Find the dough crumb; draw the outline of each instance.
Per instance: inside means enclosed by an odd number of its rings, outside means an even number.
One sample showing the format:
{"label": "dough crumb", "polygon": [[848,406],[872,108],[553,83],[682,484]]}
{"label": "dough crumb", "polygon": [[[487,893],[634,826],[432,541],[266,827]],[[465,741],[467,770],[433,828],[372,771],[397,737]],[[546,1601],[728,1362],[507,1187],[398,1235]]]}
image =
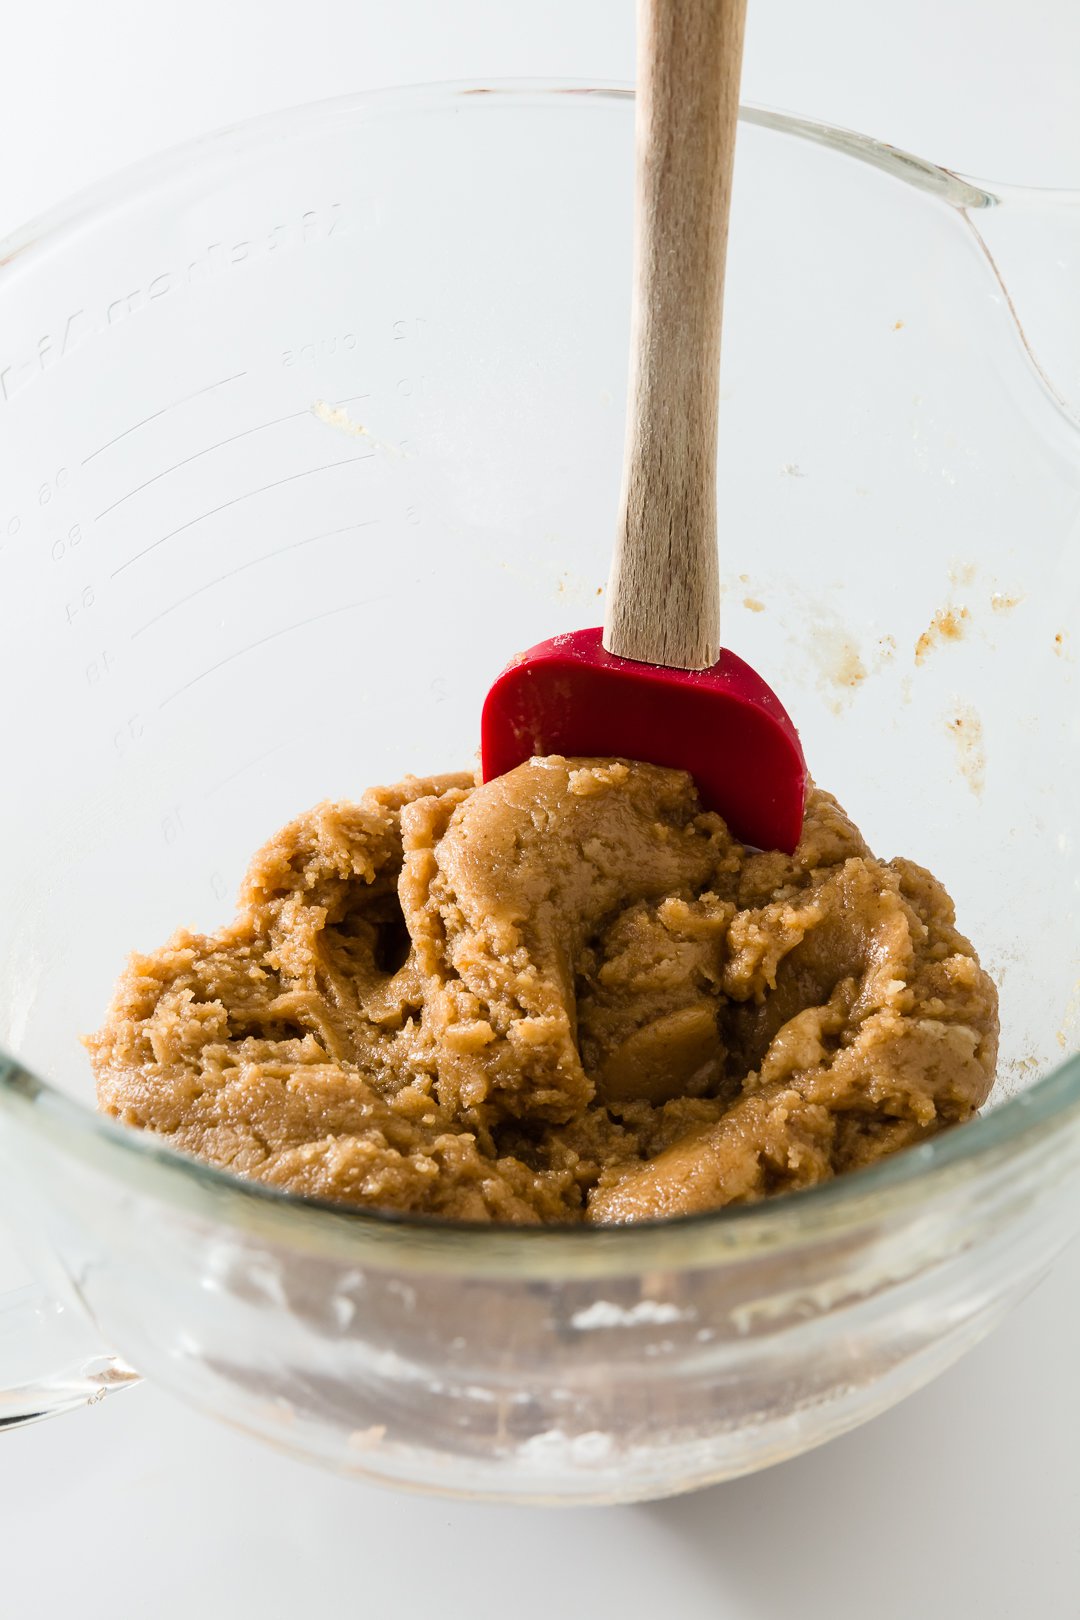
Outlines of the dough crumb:
{"label": "dough crumb", "polygon": [[978,712],[970,705],[964,705],[949,717],[948,728],[956,744],[958,768],[975,796],[981,795],[985,782],[986,760],[982,722]]}
{"label": "dough crumb", "polygon": [[970,619],[970,611],[965,607],[949,607],[940,610],[935,614],[928,629],[918,637],[915,647],[915,663],[921,665],[934,647],[944,641],[958,641],[964,638],[967,623]]}

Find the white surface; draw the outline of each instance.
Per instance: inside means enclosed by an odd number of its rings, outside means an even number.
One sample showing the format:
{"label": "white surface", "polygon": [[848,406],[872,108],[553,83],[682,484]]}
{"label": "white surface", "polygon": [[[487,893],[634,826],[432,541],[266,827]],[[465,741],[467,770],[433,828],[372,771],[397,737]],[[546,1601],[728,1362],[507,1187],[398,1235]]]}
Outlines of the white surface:
{"label": "white surface", "polygon": [[[186,0],[185,5],[149,6],[133,0],[39,0],[5,9],[3,93],[0,102],[0,232],[7,231],[73,190],[136,159],[205,130],[280,107],[378,85],[441,79],[481,79],[494,75],[629,78],[633,75],[632,0],[455,0]],[[1080,123],[1075,84],[1080,48],[1080,6],[1066,0],[914,0],[892,7],[853,0],[751,0],[744,74],[744,97],[864,130],[955,168],[993,178],[1049,185],[1080,185]]]}
{"label": "white surface", "polygon": [[937,1383],[873,1424],[786,1466],[679,1500],[633,1508],[551,1511],[495,1508],[398,1495],[331,1478],[265,1451],[146,1387],[0,1440],[4,1614],[41,1620],[176,1620],[331,1615],[398,1620],[542,1620],[617,1614],[621,1620],[1061,1620],[1077,1615],[1080,1380],[1075,1377],[1080,1250],[1074,1248],[1043,1287],[988,1341]]}
{"label": "white surface", "polygon": [[[554,1515],[399,1498],[324,1477],[262,1451],[146,1389],[0,1440],[0,1504],[5,1612],[42,1619],[229,1614],[237,1620],[307,1611],[531,1620],[557,1612],[752,1620],[1032,1615],[1047,1620],[1080,1615],[1080,1381],[1080,1250],[1076,1249],[995,1337],[931,1389],[857,1434],[782,1469],[678,1502],[646,1508]],[[0,101],[0,232],[114,168],[202,130],[288,104],[390,82],[517,75],[631,76],[631,0],[552,0],[531,8],[501,0],[230,0],[151,8],[125,0],[41,0],[6,17],[4,93]],[[744,89],[747,97],[861,128],[949,165],[991,177],[1080,186],[1080,101],[1074,92],[1080,21],[1076,0],[916,0],[895,9],[853,0],[752,0]]]}

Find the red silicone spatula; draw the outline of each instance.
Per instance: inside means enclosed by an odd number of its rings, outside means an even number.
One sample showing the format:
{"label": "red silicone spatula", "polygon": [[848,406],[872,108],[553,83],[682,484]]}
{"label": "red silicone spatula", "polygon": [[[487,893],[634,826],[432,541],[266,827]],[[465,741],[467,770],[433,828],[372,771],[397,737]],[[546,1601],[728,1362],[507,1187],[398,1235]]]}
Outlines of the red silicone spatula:
{"label": "red silicone spatula", "polygon": [[485,781],[537,754],[622,756],[685,769],[693,774],[705,805],[721,813],[737,838],[758,847],[792,851],[801,833],[807,770],[796,730],[771,688],[732,652],[720,649],[716,495],[716,457],[721,307],[746,0],[639,0],[636,132],[636,237],[630,389],[621,510],[609,587],[606,626],[554,637],[514,659],[489,691],[482,717],[482,768]]}

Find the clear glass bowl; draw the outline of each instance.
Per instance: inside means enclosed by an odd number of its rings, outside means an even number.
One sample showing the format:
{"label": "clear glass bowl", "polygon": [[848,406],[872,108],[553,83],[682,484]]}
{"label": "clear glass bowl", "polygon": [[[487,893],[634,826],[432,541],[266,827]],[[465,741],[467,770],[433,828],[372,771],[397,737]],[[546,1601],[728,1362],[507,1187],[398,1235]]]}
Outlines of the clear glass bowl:
{"label": "clear glass bowl", "polygon": [[881,854],[906,853],[940,873],[1002,990],[1003,1056],[994,1105],[981,1120],[849,1179],[772,1203],[658,1226],[596,1231],[466,1229],[308,1205],[205,1169],[96,1116],[79,1033],[96,1027],[126,950],[225,919],[247,856],[279,823],[318,799],[471,759],[485,685],[516,648],[599,617],[622,446],[631,240],[632,98],[626,89],[558,85],[430,89],[323,104],[231,131],[137,170],[0,248],[0,688],[3,692],[0,1130],[4,1193],[44,1276],[0,1316],[0,1418],[21,1422],[147,1375],[250,1432],[340,1470],[442,1491],[531,1500],[617,1501],[681,1491],[792,1455],[880,1411],[954,1360],[1034,1281],[1080,1219],[1080,1062],[1073,1058],[1080,993],[1076,612],[1080,586],[1080,307],[1071,296],[1080,262],[1078,199],[974,184],[857,136],[750,109],[741,126],[726,311],[719,467],[726,638],[773,682],[798,720],[814,775],[840,796]]}

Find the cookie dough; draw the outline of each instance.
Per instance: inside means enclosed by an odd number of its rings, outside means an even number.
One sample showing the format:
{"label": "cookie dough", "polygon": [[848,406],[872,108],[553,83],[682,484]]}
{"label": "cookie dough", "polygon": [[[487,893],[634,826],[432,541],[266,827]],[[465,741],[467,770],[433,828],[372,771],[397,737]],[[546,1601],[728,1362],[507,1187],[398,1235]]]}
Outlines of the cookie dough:
{"label": "cookie dough", "polygon": [[811,791],[802,840],[794,857],[742,848],[716,815],[702,813],[689,777],[642,763],[545,757],[480,787],[468,777],[414,778],[347,803],[324,803],[284,828],[252,861],[235,921],[208,937],[180,930],[159,952],[131,958],[100,1032],[87,1040],[103,1110],[213,1164],[289,1191],[345,1204],[475,1221],[629,1222],[709,1210],[811,1185],[871,1162],[970,1117],[986,1098],[996,1068],[997,997],[939,882],[909,860],[880,863],[828,793]]}

